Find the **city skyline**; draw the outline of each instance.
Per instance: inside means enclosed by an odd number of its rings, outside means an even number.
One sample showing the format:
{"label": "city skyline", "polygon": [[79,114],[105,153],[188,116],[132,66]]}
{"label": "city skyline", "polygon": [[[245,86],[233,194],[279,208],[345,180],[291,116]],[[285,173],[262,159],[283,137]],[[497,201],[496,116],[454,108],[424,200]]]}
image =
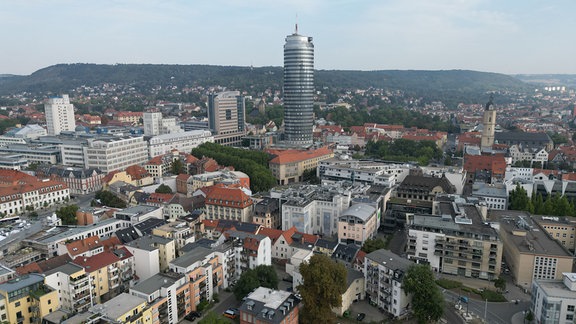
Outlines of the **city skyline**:
{"label": "city skyline", "polygon": [[282,45],[284,36],[292,32],[295,23],[299,24],[301,34],[313,36],[316,46],[316,70],[444,70],[459,69],[510,74],[576,74],[574,59],[576,48],[571,32],[576,29],[576,21],[570,16],[576,7],[576,1],[560,0],[553,3],[536,1],[442,0],[431,2],[423,0],[405,1],[398,0],[376,1],[327,0],[305,1],[219,0],[199,3],[180,1],[115,1],[79,2],[67,0],[41,1],[8,1],[0,8],[0,28],[6,31],[0,38],[4,50],[0,53],[0,74],[28,75],[42,68],[61,63],[86,63],[109,64],[123,63],[176,64],[203,64],[233,66],[282,66]]}

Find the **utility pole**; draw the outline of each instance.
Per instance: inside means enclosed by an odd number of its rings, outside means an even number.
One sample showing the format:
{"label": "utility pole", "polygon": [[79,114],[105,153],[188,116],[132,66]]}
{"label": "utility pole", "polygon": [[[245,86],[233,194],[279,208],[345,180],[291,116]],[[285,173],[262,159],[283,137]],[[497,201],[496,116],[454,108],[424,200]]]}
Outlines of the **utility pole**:
{"label": "utility pole", "polygon": [[487,318],[487,299],[485,299],[485,305],[484,318],[486,323],[488,323]]}

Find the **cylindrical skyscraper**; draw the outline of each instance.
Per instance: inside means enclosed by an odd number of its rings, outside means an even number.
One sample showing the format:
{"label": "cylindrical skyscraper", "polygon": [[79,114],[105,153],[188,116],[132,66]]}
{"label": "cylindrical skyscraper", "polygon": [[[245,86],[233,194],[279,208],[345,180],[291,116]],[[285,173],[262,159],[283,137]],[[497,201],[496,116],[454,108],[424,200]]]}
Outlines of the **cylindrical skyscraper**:
{"label": "cylindrical skyscraper", "polygon": [[284,46],[284,85],[283,89],[284,111],[284,121],[285,125],[284,140],[285,144],[292,146],[309,146],[313,144],[313,103],[314,81],[314,46],[312,42],[312,37],[304,36],[297,34],[297,25],[295,33],[286,37],[286,42]]}

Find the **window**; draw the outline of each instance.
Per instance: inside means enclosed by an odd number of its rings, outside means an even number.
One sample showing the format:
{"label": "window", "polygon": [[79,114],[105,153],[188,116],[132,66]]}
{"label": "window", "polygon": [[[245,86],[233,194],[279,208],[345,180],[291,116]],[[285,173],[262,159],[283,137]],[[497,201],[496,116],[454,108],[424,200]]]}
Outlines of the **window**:
{"label": "window", "polygon": [[575,305],[568,305],[567,307],[567,311],[569,312],[573,312],[575,309]]}
{"label": "window", "polygon": [[20,307],[21,304],[19,300],[18,302],[15,303],[15,307]]}
{"label": "window", "polygon": [[566,316],[566,320],[572,321],[574,319],[574,315],[572,314],[567,314]]}

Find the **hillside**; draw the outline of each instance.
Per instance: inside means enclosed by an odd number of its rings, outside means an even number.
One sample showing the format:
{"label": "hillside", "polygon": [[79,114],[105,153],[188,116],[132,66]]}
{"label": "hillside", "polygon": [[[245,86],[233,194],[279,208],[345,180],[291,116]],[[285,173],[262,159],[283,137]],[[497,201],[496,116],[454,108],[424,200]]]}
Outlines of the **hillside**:
{"label": "hillside", "polygon": [[[34,93],[43,92],[61,93],[80,86],[93,86],[105,83],[128,84],[138,89],[148,89],[152,86],[161,85],[172,85],[180,87],[197,85],[206,86],[221,85],[232,89],[259,90],[267,88],[280,88],[282,83],[282,67],[261,67],[257,68],[230,66],[126,64],[108,65],[86,64],[59,64],[39,70],[28,76],[13,76],[0,78],[0,95],[15,93],[26,91]],[[461,70],[434,71],[398,70],[374,71],[357,71],[317,70],[316,75],[316,89],[327,87],[333,89],[364,89],[370,87],[404,91],[410,95],[441,99],[448,97],[457,97],[480,96],[488,91],[526,91],[531,87],[514,77],[501,74]]]}

